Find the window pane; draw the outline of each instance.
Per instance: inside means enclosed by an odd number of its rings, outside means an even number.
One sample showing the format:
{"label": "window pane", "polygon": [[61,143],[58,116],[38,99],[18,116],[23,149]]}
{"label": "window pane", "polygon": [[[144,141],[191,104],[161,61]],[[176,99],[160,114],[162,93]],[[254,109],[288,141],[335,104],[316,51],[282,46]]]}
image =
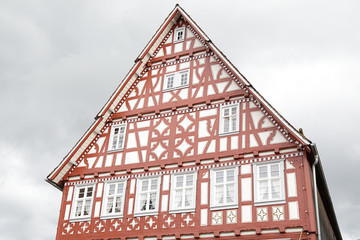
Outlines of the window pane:
{"label": "window pane", "polygon": [[258,170],[259,168],[259,178],[267,178],[267,166],[259,166]]}
{"label": "window pane", "polygon": [[187,189],[185,193],[185,207],[187,207],[191,206],[192,200],[192,195],[193,195],[192,191],[193,193],[192,189]]}
{"label": "window pane", "polygon": [[149,208],[149,210],[153,210],[156,209],[156,193],[150,193]]}
{"label": "window pane", "polygon": [[193,175],[187,175],[186,180],[186,186],[192,186],[193,184]]}
{"label": "window pane", "polygon": [[84,214],[82,215],[86,216],[89,215],[90,211],[90,208],[91,200],[86,200],[85,203]]}
{"label": "window pane", "polygon": [[122,202],[121,197],[117,197],[116,199],[115,208],[115,213],[120,213],[121,211],[121,206]]}
{"label": "window pane", "polygon": [[181,79],[180,84],[181,86],[186,85],[188,81],[187,82],[188,76],[188,74],[186,73],[182,73],[181,75]]}
{"label": "window pane", "polygon": [[236,117],[232,117],[231,119],[232,131],[236,131],[237,129],[237,121]]}
{"label": "window pane", "polygon": [[226,171],[227,175],[227,181],[229,182],[233,182],[234,180],[234,170],[232,169],[230,170],[228,170]]}
{"label": "window pane", "polygon": [[280,180],[273,180],[271,183],[271,187],[272,197],[273,199],[277,199],[280,198]]}
{"label": "window pane", "polygon": [[81,216],[82,205],[83,201],[78,201],[76,207],[75,217],[76,216]]}
{"label": "window pane", "polygon": [[87,197],[91,197],[92,196],[93,188],[94,187],[88,187],[87,196]]}
{"label": "window pane", "polygon": [[224,191],[223,186],[216,186],[215,189],[215,202],[216,204],[220,204],[224,203]]}
{"label": "window pane", "polygon": [[261,181],[259,182],[260,188],[260,194],[259,192],[260,196],[260,199],[263,200],[267,200],[269,198],[268,195],[268,182],[266,181]]}
{"label": "window pane", "polygon": [[231,185],[227,185],[226,198],[227,203],[233,203],[235,198],[234,197],[235,193],[234,195],[234,186],[232,183]]}
{"label": "window pane", "polygon": [[157,179],[152,179],[151,182],[151,190],[156,190],[157,188]]}
{"label": "window pane", "polygon": [[115,184],[111,184],[110,186],[109,184],[109,195],[114,195],[115,191]]}
{"label": "window pane", "polygon": [[176,187],[182,187],[183,185],[183,176],[177,176],[176,179]]}
{"label": "window pane", "polygon": [[223,183],[224,177],[224,171],[217,171],[216,173],[215,171],[216,179],[216,183]]}
{"label": "window pane", "polygon": [[232,115],[236,115],[237,113],[237,107],[232,107],[231,110]]}
{"label": "window pane", "polygon": [[86,188],[81,188],[80,187],[79,192],[78,198],[83,198],[84,197],[85,189]]}
{"label": "window pane", "polygon": [[279,166],[277,163],[276,165],[272,165],[270,166],[271,170],[271,176],[274,177],[280,176],[279,175]]}
{"label": "window pane", "polygon": [[113,209],[113,200],[114,198],[113,197],[109,197],[108,200],[106,209],[106,213],[112,213]]}
{"label": "window pane", "polygon": [[141,194],[140,197],[140,210],[142,211],[146,211],[147,209],[147,194],[145,193],[143,194]]}
{"label": "window pane", "polygon": [[175,206],[178,207],[182,207],[182,190],[176,190],[175,193]]}
{"label": "window pane", "polygon": [[168,76],[167,79],[167,88],[172,88],[174,85],[174,76]]}
{"label": "window pane", "polygon": [[124,189],[124,183],[118,183],[117,188],[117,192],[118,194],[122,194]]}
{"label": "window pane", "polygon": [[142,180],[142,191],[147,191],[148,189],[149,180]]}

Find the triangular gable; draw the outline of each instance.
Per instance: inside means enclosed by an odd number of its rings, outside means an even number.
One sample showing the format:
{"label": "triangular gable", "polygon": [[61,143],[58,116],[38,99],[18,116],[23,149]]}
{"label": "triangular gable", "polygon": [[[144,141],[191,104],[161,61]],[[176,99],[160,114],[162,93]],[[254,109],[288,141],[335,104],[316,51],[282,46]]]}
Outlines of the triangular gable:
{"label": "triangular gable", "polygon": [[[295,129],[273,108],[257,92],[243,76],[216,47],[205,34],[182,8],[177,4],[173,10],[138,57],[133,67],[126,76],[109,100],[98,114],[95,121],[92,125],[64,159],[53,171],[48,177],[48,181],[56,186],[61,188],[62,181],[64,176],[75,169],[76,165],[80,164],[85,158],[85,156],[101,137],[106,128],[106,122],[112,118],[114,114],[120,114],[120,109],[123,103],[127,101],[133,89],[131,88],[135,83],[136,85],[144,78],[146,78],[146,71],[149,62],[157,58],[160,59],[159,51],[156,52],[163,43],[168,33],[178,21],[181,16],[192,31],[198,34],[197,39],[202,39],[202,44],[208,48],[207,54],[212,54],[221,67],[214,66],[219,69],[219,73],[215,77],[221,79],[224,75],[231,78],[236,82],[236,86],[230,81],[225,87],[217,86],[217,90],[208,90],[208,92],[214,91],[215,92],[222,88],[222,90],[239,87],[241,91],[245,91],[247,97],[252,94],[261,108],[274,115],[275,120],[284,124],[286,132],[293,136],[295,140],[301,144],[307,144],[310,142],[305,138]],[[197,42],[198,46],[194,44],[193,46],[201,47]],[[174,54],[174,50],[169,54]],[[163,52],[164,56],[168,53]],[[130,106],[129,102],[126,106]]]}

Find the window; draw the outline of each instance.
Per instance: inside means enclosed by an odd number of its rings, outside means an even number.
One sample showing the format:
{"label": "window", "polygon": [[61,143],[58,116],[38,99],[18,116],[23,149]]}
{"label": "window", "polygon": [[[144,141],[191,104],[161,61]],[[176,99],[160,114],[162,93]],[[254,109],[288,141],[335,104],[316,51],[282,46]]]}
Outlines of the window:
{"label": "window", "polygon": [[284,164],[283,160],[269,163],[262,163],[254,164],[254,180],[255,192],[254,190],[255,198],[255,203],[265,204],[282,202],[285,200],[284,173]]}
{"label": "window", "polygon": [[226,105],[221,107],[220,112],[221,110],[220,127],[220,134],[222,134],[235,133],[239,131],[239,104],[233,104],[231,105]]}
{"label": "window", "polygon": [[110,182],[105,184],[105,188],[104,199],[102,209],[102,216],[115,216],[119,217],[123,216],[124,203],[125,197],[126,185],[126,181],[123,181],[119,182]]}
{"label": "window", "polygon": [[92,207],[93,197],[95,189],[94,185],[90,185],[86,186],[76,186],[75,189],[75,193],[74,200],[72,206],[72,211],[71,218],[72,220],[81,219],[81,220],[90,219]]}
{"label": "window", "polygon": [[179,88],[186,87],[189,85],[189,70],[184,70],[186,71],[177,72],[170,74],[166,75],[164,79],[164,90],[170,90]]}
{"label": "window", "polygon": [[170,204],[170,212],[178,212],[193,211],[195,210],[196,196],[196,189],[197,173],[195,172],[184,174],[173,174],[171,177],[171,196],[170,194],[171,199]]}
{"label": "window", "polygon": [[215,169],[211,170],[210,183],[211,187],[210,192],[210,209],[221,209],[237,207],[238,205],[238,167],[234,168],[229,168]]}
{"label": "window", "polygon": [[121,150],[124,148],[124,144],[126,129],[126,124],[120,124],[122,125],[117,125],[112,127],[111,132],[109,144],[109,150]]}
{"label": "window", "polygon": [[155,177],[157,178],[148,178],[138,179],[137,182],[136,200],[135,205],[135,215],[139,216],[144,215],[151,215],[158,212],[159,207],[160,181],[160,177]]}
{"label": "window", "polygon": [[174,39],[173,41],[174,43],[184,41],[185,39],[185,27],[180,27],[182,28],[176,28],[174,34]]}

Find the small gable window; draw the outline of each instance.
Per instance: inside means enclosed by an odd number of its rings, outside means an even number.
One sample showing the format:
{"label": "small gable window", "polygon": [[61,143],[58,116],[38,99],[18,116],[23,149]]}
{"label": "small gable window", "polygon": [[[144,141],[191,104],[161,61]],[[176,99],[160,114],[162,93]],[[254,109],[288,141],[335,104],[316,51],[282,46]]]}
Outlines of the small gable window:
{"label": "small gable window", "polygon": [[186,71],[182,71],[169,74],[164,76],[164,90],[171,90],[179,88],[181,88],[189,86],[189,70],[184,70]]}
{"label": "small gable window", "polygon": [[87,186],[79,186],[75,187],[75,195],[74,200],[72,206],[71,220],[85,220],[90,219],[93,201],[93,197],[95,189],[95,185],[89,185]]}
{"label": "small gable window", "polygon": [[180,27],[182,28],[176,28],[174,34],[174,38],[173,42],[175,43],[177,42],[181,42],[185,40],[185,27]]}
{"label": "small gable window", "polygon": [[125,136],[126,130],[126,124],[122,124],[120,125],[116,125],[112,127],[110,137],[109,146],[109,150],[122,150],[124,147]]}
{"label": "small gable window", "polygon": [[239,105],[238,103],[236,104],[226,105],[221,107],[220,128],[220,134],[226,134],[235,133],[239,131],[239,115],[240,117],[239,110]]}

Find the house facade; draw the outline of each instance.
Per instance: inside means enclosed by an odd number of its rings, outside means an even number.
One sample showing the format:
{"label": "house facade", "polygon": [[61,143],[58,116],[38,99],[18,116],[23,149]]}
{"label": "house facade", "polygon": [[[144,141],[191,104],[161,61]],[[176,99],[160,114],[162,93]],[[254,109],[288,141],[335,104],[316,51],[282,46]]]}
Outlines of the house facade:
{"label": "house facade", "polygon": [[56,240],[79,239],[192,239],[196,238],[211,239],[303,239],[342,239],[339,230],[316,147],[280,115],[251,85],[243,75],[239,72],[181,7],[177,5],[170,14],[138,57],[133,67],[97,116],[88,130],[63,160],[47,177],[47,181],[63,192]]}

